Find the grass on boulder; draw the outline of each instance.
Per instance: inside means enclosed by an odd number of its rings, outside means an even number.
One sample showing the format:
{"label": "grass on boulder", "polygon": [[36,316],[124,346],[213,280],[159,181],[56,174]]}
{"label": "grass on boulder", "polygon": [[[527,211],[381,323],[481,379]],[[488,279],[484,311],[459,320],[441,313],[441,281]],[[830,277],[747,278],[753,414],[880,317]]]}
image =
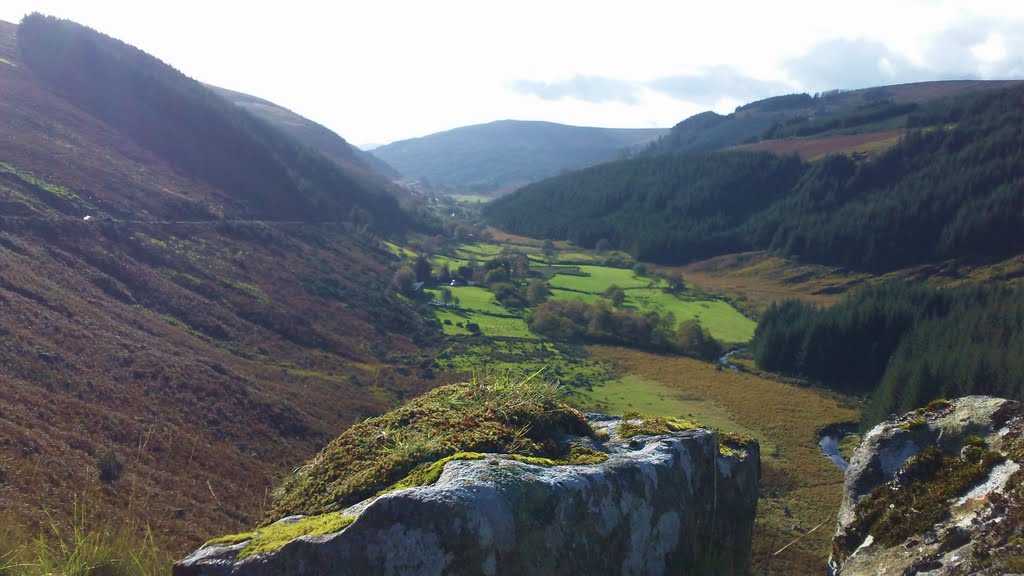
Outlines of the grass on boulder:
{"label": "grass on boulder", "polygon": [[442,386],[382,415],[355,424],[330,444],[318,455],[288,478],[278,490],[266,519],[270,521],[293,514],[316,515],[336,512],[388,488],[420,468],[461,452],[494,452],[558,459],[564,458],[556,441],[558,434],[591,435],[592,431],[583,414],[565,402],[555,386],[541,380],[537,374],[526,378],[490,373],[464,383]]}

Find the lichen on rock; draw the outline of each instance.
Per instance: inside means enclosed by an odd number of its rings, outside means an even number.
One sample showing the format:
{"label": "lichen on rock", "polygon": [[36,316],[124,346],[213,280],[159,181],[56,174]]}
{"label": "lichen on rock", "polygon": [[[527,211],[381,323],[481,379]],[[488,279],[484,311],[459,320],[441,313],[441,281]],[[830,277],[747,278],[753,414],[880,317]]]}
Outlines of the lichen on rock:
{"label": "lichen on rock", "polygon": [[239,552],[247,543],[231,540],[209,544],[175,566],[175,576],[378,574],[594,574],[603,573],[658,574],[697,573],[746,574],[756,509],[759,466],[757,443],[747,442],[730,455],[719,454],[717,434],[697,428],[663,434],[623,437],[617,433],[623,420],[590,414],[587,427],[602,433],[561,439],[573,447],[564,460],[482,453],[479,457],[447,459],[433,484],[400,489],[371,497],[335,514],[355,520],[336,533],[297,537],[274,550],[244,557]]}
{"label": "lichen on rock", "polygon": [[848,576],[863,574],[1003,574],[1024,568],[1024,473],[1020,462],[1024,461],[1024,406],[1019,402],[980,396],[933,402],[921,409],[879,424],[865,436],[847,470],[843,500],[829,564],[836,573]]}

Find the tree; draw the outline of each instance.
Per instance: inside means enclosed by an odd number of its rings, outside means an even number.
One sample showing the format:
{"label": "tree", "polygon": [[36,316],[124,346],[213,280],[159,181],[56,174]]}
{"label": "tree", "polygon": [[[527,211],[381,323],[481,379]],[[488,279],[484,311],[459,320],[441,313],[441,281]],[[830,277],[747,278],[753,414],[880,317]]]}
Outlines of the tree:
{"label": "tree", "polygon": [[416,282],[416,275],[412,268],[408,266],[404,266],[394,273],[392,280],[392,284],[396,291],[403,292],[403,293],[410,290],[413,283]]}
{"label": "tree", "polygon": [[616,308],[621,307],[625,301],[626,295],[623,289],[615,284],[609,286],[603,294],[608,297]]}
{"label": "tree", "polygon": [[680,350],[685,354],[710,361],[718,358],[722,352],[722,345],[710,335],[696,320],[691,319],[680,323],[676,333],[676,342]]}
{"label": "tree", "polygon": [[605,252],[609,250],[611,246],[607,238],[600,238],[595,244],[595,250],[599,252]]}
{"label": "tree", "polygon": [[546,283],[538,279],[531,279],[528,285],[526,295],[528,303],[532,306],[535,306],[545,301],[551,293]]}
{"label": "tree", "polygon": [[430,262],[425,257],[421,255],[415,261],[413,269],[416,281],[427,282],[431,281],[431,269]]}
{"label": "tree", "polygon": [[451,280],[451,272],[448,263],[439,263],[434,270],[434,275],[438,283],[444,284],[448,284]]}
{"label": "tree", "polygon": [[451,290],[447,287],[441,287],[440,292],[442,301],[446,303],[451,302],[452,298],[452,294]]}
{"label": "tree", "polygon": [[669,284],[669,292],[676,293],[682,292],[687,287],[682,273],[677,271],[672,271],[665,277]]}

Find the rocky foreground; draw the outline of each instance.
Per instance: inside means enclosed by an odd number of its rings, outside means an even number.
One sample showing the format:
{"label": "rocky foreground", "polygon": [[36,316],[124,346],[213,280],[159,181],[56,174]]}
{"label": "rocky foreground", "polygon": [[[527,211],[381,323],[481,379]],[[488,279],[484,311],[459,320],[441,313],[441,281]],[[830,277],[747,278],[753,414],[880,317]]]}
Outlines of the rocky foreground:
{"label": "rocky foreground", "polygon": [[879,424],[864,437],[849,466],[830,565],[834,572],[843,576],[887,574],[906,575],[959,575],[1024,573],[1024,403],[982,396],[971,396],[949,401],[935,401],[926,407]]}
{"label": "rocky foreground", "polygon": [[[272,550],[254,552],[252,534],[208,544],[175,566],[175,576],[397,574],[670,574],[691,573],[746,574],[758,494],[759,454],[756,442],[722,446],[716,433],[702,429],[624,438],[617,432],[623,420],[592,416],[589,422],[603,440],[577,439],[609,455],[603,462],[584,465],[544,465],[496,454],[449,461],[435,483],[373,497],[341,511],[336,531],[313,536],[296,535]],[[309,520],[292,517],[277,523],[301,525]]]}

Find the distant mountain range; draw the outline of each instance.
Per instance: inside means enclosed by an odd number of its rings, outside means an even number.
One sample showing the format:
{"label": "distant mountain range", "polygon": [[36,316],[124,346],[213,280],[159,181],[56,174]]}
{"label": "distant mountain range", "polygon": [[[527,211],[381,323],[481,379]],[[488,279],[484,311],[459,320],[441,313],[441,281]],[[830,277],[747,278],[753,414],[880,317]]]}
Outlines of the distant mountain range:
{"label": "distant mountain range", "polygon": [[435,191],[487,194],[498,194],[553,175],[621,157],[665,134],[665,129],[619,129],[571,126],[547,122],[504,120],[485,124],[467,126],[418,138],[399,141],[373,149],[370,153],[383,160],[406,176],[419,180],[421,184]]}

